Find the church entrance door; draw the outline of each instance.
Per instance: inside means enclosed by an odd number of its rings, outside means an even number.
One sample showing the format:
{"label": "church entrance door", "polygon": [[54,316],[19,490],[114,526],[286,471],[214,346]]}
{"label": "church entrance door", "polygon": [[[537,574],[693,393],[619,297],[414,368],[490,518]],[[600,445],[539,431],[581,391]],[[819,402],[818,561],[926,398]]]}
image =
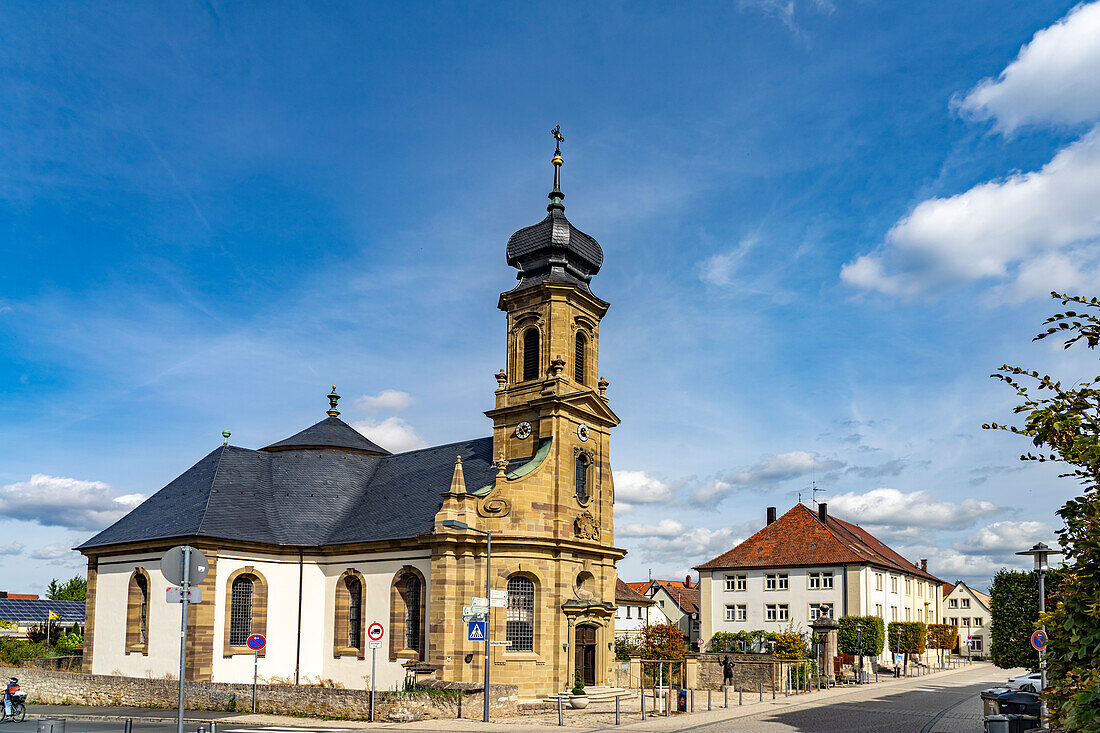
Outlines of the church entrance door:
{"label": "church entrance door", "polygon": [[588,625],[578,625],[575,631],[575,671],[580,674],[583,683],[587,686],[595,686],[596,648],[596,627]]}

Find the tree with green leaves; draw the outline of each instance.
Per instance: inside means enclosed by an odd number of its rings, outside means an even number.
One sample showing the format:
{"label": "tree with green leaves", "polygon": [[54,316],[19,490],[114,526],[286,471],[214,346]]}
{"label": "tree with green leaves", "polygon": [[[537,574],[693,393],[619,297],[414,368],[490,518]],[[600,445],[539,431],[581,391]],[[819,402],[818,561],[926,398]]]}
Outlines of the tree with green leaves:
{"label": "tree with green leaves", "polygon": [[859,669],[862,673],[864,657],[876,657],[882,653],[884,638],[884,629],[883,620],[875,616],[848,616],[837,619],[839,624],[838,635],[838,650],[843,653],[859,656]]}
{"label": "tree with green leaves", "polygon": [[[1079,376],[1067,383],[1036,371],[1004,364],[992,376],[1013,388],[1021,402],[1013,409],[1024,421],[1019,425],[988,424],[982,427],[1003,430],[1029,438],[1036,451],[1021,455],[1021,461],[1058,462],[1068,468],[1062,477],[1075,479],[1082,485],[1084,493],[1066,502],[1058,512],[1065,525],[1057,534],[1066,560],[1056,606],[1041,620],[1048,630],[1047,666],[1049,686],[1044,692],[1054,728],[1091,733],[1100,732],[1100,604],[1096,593],[1100,585],[1100,377]],[[1063,349],[1082,343],[1094,350],[1100,342],[1100,299],[1051,292],[1052,297],[1071,307],[1046,319],[1046,329],[1033,338],[1036,342],[1053,336],[1064,337]]]}
{"label": "tree with green leaves", "polygon": [[938,650],[939,662],[942,667],[943,662],[943,654],[944,650],[953,650],[958,642],[958,627],[948,624],[928,624],[927,629],[927,635],[928,639],[927,644],[929,648]]}
{"label": "tree with green leaves", "polygon": [[904,666],[908,667],[909,655],[923,655],[927,647],[927,625],[923,622],[892,622],[888,624],[887,638],[891,652],[895,654],[900,653],[904,655]]}
{"label": "tree with green leaves", "polygon": [[77,575],[67,581],[62,582],[55,578],[50,581],[47,587],[46,595],[49,600],[56,600],[86,601],[87,581],[85,577],[81,575]]}
{"label": "tree with green leaves", "polygon": [[[1031,645],[1030,636],[1039,625],[1037,575],[1033,572],[1012,571],[1003,569],[995,575],[990,588],[990,601],[991,618],[989,631],[991,646],[991,659],[996,666],[1006,669],[1023,667],[1035,671],[1039,670],[1039,654]],[[1047,608],[1055,608],[1062,572],[1055,570],[1048,573],[1045,582]]]}

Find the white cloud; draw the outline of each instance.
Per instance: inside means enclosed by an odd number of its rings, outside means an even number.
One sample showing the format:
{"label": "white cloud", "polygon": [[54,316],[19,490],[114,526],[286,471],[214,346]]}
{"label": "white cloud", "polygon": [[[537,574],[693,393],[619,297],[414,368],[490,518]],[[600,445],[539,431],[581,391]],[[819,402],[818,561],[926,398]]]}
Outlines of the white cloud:
{"label": "white cloud", "polygon": [[673,536],[647,536],[636,543],[626,543],[629,552],[637,552],[641,560],[649,562],[675,564],[678,568],[686,563],[690,565],[710,559],[731,549],[745,537],[744,527],[729,527],[712,530],[705,528],[689,528],[681,526],[681,530]]}
{"label": "white cloud", "polygon": [[674,519],[666,518],[653,525],[633,523],[617,529],[616,534],[623,537],[675,537],[683,533],[687,529],[684,524]]}
{"label": "white cloud", "polygon": [[846,464],[836,460],[821,458],[817,453],[805,451],[793,451],[768,457],[747,468],[720,475],[708,480],[692,492],[692,500],[698,504],[707,504],[717,501],[738,490],[767,488],[792,479],[809,475],[814,472],[823,472],[841,468]]}
{"label": "white cloud", "polygon": [[670,485],[648,474],[644,471],[622,470],[615,470],[614,477],[616,508],[619,509],[619,500],[626,502],[628,506],[633,504],[656,503],[671,501],[674,497],[674,492]]}
{"label": "white cloud", "polygon": [[58,543],[47,545],[38,548],[30,553],[29,556],[34,559],[45,560],[56,560],[68,558],[70,555],[74,554],[70,547],[64,544]]}
{"label": "white cloud", "polygon": [[748,253],[757,244],[758,239],[754,237],[746,237],[734,248],[727,252],[716,254],[699,263],[698,267],[700,279],[711,285],[718,286],[727,286],[733,283],[734,277],[740,269],[742,262]]}
{"label": "white cloud", "polygon": [[[927,199],[891,228],[882,251],[859,257],[842,267],[841,278],[852,286],[907,298],[952,283],[1016,275],[1020,292],[1032,292],[1041,281],[1044,295],[1059,283],[1073,284],[1084,280],[1083,270],[1100,267],[1095,250],[1088,252],[1080,246],[1100,239],[1100,128],[1062,149],[1041,170],[1015,174],[1005,179],[987,182],[952,197]],[[1056,261],[1049,259],[1052,252],[1075,247]],[[1043,268],[1058,265],[1052,273]]]}
{"label": "white cloud", "polygon": [[960,109],[977,119],[995,119],[999,129],[1009,131],[1026,124],[1075,124],[1100,119],[1100,19],[1100,1],[1077,6],[1055,24],[1037,32],[1029,43],[1022,47],[1017,57],[996,79],[984,79],[958,103]]}
{"label": "white cloud", "polygon": [[833,496],[828,501],[830,511],[844,519],[862,526],[946,528],[959,528],[970,526],[977,519],[1000,510],[998,506],[988,501],[966,499],[959,503],[936,501],[926,490],[906,493],[890,488],[879,488],[863,493],[850,492]]}
{"label": "white cloud", "polygon": [[[1096,246],[1100,236],[1100,126],[1062,149],[1039,170],[1014,173],[1002,179],[987,181],[957,195],[924,200],[890,229],[880,250],[859,257],[843,266],[840,277],[849,285],[893,296],[910,297],[967,282],[986,279],[1000,280],[990,295],[993,301],[1016,301],[1045,296],[1052,290],[1076,290],[1088,287],[1100,277],[1100,255]],[[1009,131],[1024,124],[1072,124],[1100,122],[1100,4],[1080,5],[1057,23],[1038,32],[996,80],[985,79],[957,103],[960,110],[976,119],[995,119],[999,129]]]}
{"label": "white cloud", "polygon": [[966,555],[995,555],[1001,557],[1014,555],[1015,552],[1026,549],[1040,541],[1044,541],[1050,544],[1055,530],[1047,523],[1035,521],[1002,521],[980,528],[961,543],[954,544],[954,549]]}
{"label": "white cloud", "polygon": [[8,517],[33,522],[46,526],[56,526],[84,530],[99,530],[111,524],[143,501],[145,497],[138,494],[117,495],[108,483],[36,474],[27,481],[0,486],[0,502]]}
{"label": "white cloud", "polygon": [[428,443],[418,435],[412,426],[405,421],[397,417],[389,417],[379,422],[368,419],[355,422],[351,425],[362,434],[380,446],[394,453],[398,453],[427,447]]}
{"label": "white cloud", "polygon": [[21,554],[25,546],[17,542],[12,542],[10,543],[0,545],[0,555],[16,555]]}
{"label": "white cloud", "polygon": [[377,411],[398,412],[409,406],[415,401],[409,393],[391,389],[381,391],[376,395],[363,395],[355,401],[358,406],[365,409]]}

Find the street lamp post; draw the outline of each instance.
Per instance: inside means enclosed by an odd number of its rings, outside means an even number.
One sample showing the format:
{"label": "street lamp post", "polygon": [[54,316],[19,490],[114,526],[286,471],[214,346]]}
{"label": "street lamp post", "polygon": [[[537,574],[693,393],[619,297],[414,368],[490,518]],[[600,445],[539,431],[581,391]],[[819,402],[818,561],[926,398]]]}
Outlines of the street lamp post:
{"label": "street lamp post", "polygon": [[487,539],[485,597],[490,604],[486,616],[484,640],[483,722],[489,722],[490,677],[490,649],[491,603],[491,543],[492,531],[479,529],[457,520],[444,520],[440,523],[444,528],[473,531],[485,535]]}
{"label": "street lamp post", "polygon": [[[1038,577],[1038,602],[1040,615],[1045,614],[1045,574],[1048,569],[1048,556],[1055,554],[1063,554],[1061,550],[1053,549],[1040,541],[1029,550],[1014,553],[1023,556],[1031,555],[1034,560],[1034,567]],[[1040,651],[1041,693],[1046,687],[1046,676],[1045,649]],[[1045,624],[1041,627],[1045,634]]]}

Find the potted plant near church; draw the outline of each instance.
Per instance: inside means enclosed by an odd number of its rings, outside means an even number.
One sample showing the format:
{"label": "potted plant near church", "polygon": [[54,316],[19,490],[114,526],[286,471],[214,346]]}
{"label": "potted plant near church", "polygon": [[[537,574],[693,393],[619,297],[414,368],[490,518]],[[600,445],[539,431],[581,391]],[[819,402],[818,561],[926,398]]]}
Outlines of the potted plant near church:
{"label": "potted plant near church", "polygon": [[587,707],[589,701],[585,691],[581,674],[578,672],[575,677],[575,682],[570,694],[570,706],[574,709],[582,709]]}

